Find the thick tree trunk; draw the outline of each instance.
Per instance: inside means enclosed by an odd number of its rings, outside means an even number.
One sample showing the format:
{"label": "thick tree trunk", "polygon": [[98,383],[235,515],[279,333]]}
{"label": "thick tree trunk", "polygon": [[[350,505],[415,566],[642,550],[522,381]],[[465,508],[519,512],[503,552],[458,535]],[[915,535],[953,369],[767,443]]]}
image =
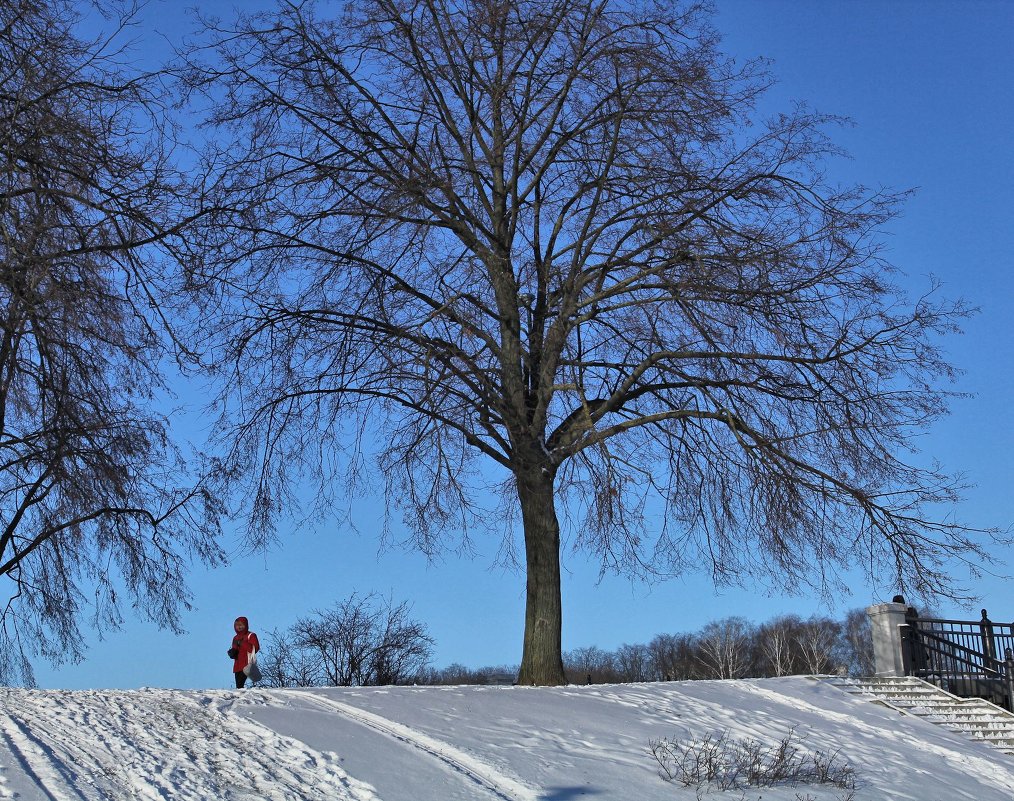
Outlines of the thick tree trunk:
{"label": "thick tree trunk", "polygon": [[560,551],[560,530],[555,508],[552,476],[537,469],[534,476],[518,478],[518,489],[524,527],[527,569],[527,590],[526,615],[522,661],[518,678],[519,685],[558,685],[566,683],[562,659],[562,617]]}

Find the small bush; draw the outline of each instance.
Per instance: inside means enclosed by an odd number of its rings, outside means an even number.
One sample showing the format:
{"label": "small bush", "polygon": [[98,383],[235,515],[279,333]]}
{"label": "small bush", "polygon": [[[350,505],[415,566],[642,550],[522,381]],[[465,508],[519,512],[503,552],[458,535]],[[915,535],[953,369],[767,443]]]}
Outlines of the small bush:
{"label": "small bush", "polygon": [[660,776],[666,781],[689,786],[712,785],[720,790],[757,786],[813,784],[829,784],[852,793],[855,787],[855,772],[841,757],[839,752],[808,751],[803,748],[803,740],[792,730],[774,746],[752,739],[734,739],[726,732],[711,732],[702,737],[687,740],[671,739],[649,741],[650,751],[660,766]]}

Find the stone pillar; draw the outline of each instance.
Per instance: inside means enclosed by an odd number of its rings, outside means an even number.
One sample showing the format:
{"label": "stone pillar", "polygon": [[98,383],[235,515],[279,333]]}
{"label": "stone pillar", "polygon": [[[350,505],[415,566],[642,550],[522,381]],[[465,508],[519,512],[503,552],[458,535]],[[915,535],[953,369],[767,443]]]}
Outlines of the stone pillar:
{"label": "stone pillar", "polygon": [[906,612],[909,606],[902,602],[875,604],[866,609],[871,622],[871,628],[876,676],[881,677],[905,676],[904,668],[902,627],[906,625]]}

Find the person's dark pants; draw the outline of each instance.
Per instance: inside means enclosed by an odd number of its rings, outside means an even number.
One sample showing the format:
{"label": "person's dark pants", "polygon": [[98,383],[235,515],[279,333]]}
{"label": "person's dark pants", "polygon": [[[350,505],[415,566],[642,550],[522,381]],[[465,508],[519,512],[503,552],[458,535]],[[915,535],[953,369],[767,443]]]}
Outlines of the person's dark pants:
{"label": "person's dark pants", "polygon": [[244,688],[247,678],[246,674],[242,671],[236,671],[235,676],[236,688]]}

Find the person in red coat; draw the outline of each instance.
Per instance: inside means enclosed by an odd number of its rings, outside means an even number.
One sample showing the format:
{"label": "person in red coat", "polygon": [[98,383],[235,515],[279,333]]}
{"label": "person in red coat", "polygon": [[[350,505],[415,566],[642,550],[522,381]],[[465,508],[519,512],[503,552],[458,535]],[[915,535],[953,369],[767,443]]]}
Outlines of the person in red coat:
{"label": "person in red coat", "polygon": [[257,653],[260,649],[257,635],[249,630],[249,623],[246,617],[240,616],[234,622],[235,635],[232,641],[232,646],[228,652],[228,656],[234,660],[233,671],[235,676],[236,688],[244,688],[247,678],[244,671],[250,660],[251,655]]}

